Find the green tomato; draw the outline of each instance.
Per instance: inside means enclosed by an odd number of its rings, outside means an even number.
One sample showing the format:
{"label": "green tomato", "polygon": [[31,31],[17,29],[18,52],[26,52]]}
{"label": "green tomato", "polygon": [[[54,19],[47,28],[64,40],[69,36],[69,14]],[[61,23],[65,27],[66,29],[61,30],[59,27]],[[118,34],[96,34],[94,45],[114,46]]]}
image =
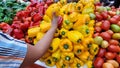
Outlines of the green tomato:
{"label": "green tomato", "polygon": [[114,24],[111,25],[111,30],[116,33],[119,32],[120,32],[120,27],[118,25]]}
{"label": "green tomato", "polygon": [[100,36],[96,36],[94,39],[94,42],[99,45],[101,45],[103,40],[104,39]]}

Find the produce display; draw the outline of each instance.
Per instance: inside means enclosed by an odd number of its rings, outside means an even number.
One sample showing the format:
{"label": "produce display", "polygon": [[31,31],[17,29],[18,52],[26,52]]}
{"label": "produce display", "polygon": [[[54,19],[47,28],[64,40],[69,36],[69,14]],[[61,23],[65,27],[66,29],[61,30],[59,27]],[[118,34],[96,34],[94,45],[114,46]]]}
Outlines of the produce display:
{"label": "produce display", "polygon": [[54,11],[58,17],[58,27],[51,44],[48,50],[40,59],[40,61],[45,63],[48,66],[53,67],[51,66],[56,66],[56,68],[79,68],[85,65],[89,68],[120,68],[120,42],[119,44],[120,38],[120,8],[115,8],[114,6],[110,7],[108,6],[104,6],[98,1],[100,0],[80,0],[77,2],[73,2],[67,3],[67,0],[61,0],[57,2],[55,2],[52,0],[47,0],[44,2],[40,2],[37,0],[31,0],[30,5],[25,2],[18,2],[15,0],[7,0],[3,1],[0,1],[0,28],[3,32],[8,34],[17,39],[19,39],[31,44],[36,44],[45,34],[51,27],[52,15]]}
{"label": "produce display", "polygon": [[95,29],[94,39],[95,43],[99,45],[99,50],[97,56],[96,56],[94,61],[93,64],[94,62],[94,67],[97,68],[118,68],[120,67],[119,63],[120,65],[120,48],[119,43],[120,45],[119,41],[120,39],[119,35],[120,37],[120,8],[110,7],[96,6],[96,12],[95,10],[96,20],[95,25],[94,29]]}
{"label": "produce display", "polygon": [[47,66],[52,66],[56,65],[57,68],[63,68],[61,67],[67,68],[69,67],[74,68],[78,68],[84,65],[85,64],[87,64],[88,68],[91,68],[92,66],[92,62],[96,54],[98,53],[99,47],[98,45],[94,43],[94,38],[93,40],[92,36],[94,32],[94,26],[93,28],[95,21],[94,9],[95,7],[93,1],[91,0],[87,2],[84,2],[84,0],[82,0],[77,3],[73,2],[71,3],[67,3],[67,0],[63,0],[56,3],[51,4],[46,11],[42,21],[41,21],[39,26],[32,28],[28,29],[28,37],[33,38],[35,38],[34,39],[33,43],[36,44],[44,35],[49,29],[51,27],[52,13],[52,12],[56,12],[56,13],[59,17],[59,21],[58,23],[59,25],[54,37],[54,38],[50,46],[50,47],[46,53],[40,60],[41,61],[45,62]]}

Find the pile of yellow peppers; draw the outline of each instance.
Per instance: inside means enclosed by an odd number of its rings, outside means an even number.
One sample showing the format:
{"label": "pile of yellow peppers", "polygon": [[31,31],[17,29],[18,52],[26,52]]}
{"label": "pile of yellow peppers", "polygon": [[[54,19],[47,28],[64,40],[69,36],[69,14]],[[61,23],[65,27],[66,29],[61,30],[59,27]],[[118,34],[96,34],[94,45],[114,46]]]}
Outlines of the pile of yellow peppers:
{"label": "pile of yellow peppers", "polygon": [[51,27],[52,13],[52,12],[56,12],[57,14],[63,18],[62,25],[60,28],[58,28],[54,36],[54,38],[51,44],[49,49],[48,50],[45,54],[40,60],[41,61],[45,62],[47,66],[52,66],[56,65],[57,68],[69,68],[67,67],[74,68],[79,68],[85,64],[90,68],[92,67],[92,63],[94,58],[97,53],[99,48],[97,44],[94,43],[92,36],[94,32],[94,22],[95,22],[93,17],[94,15],[94,0],[80,0],[79,2],[75,3],[76,2],[67,3],[67,0],[60,0],[60,1],[49,6],[43,18],[43,21],[40,22],[40,26],[32,28],[31,27],[28,31],[28,36],[34,38],[34,44],[36,44],[44,35],[50,28]]}

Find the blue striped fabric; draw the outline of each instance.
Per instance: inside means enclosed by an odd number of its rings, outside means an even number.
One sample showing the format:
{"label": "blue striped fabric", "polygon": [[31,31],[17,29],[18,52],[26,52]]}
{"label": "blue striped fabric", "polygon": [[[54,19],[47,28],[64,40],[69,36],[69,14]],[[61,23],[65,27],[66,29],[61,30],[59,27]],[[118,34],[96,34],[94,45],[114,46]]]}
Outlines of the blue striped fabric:
{"label": "blue striped fabric", "polygon": [[23,61],[25,57],[27,51],[27,47],[26,43],[20,40],[14,39],[15,38],[8,36],[10,35],[5,34],[0,31],[0,68],[19,68],[19,67]]}

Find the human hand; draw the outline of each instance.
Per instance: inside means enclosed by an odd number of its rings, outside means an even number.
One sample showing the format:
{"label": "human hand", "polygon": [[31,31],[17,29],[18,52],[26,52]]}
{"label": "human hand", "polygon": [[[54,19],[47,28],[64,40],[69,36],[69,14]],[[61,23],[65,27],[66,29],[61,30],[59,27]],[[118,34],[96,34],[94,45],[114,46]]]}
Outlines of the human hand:
{"label": "human hand", "polygon": [[52,16],[53,16],[52,21],[52,26],[53,28],[57,28],[58,24],[58,16],[56,16],[56,13],[53,13]]}

